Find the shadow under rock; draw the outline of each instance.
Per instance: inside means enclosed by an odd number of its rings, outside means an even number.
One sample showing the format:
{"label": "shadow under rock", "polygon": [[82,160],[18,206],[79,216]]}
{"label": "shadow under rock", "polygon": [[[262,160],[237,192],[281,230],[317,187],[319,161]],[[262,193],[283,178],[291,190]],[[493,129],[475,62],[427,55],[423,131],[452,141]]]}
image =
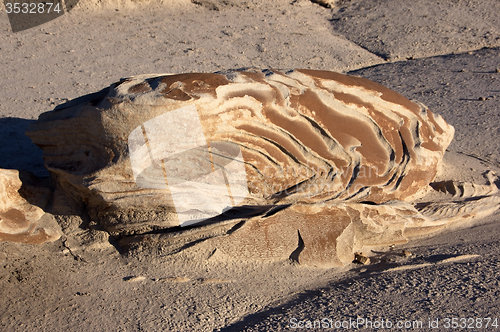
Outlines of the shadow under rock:
{"label": "shadow under rock", "polygon": [[2,157],[0,160],[0,168],[7,169],[13,169],[29,171],[38,177],[48,177],[49,173],[44,165],[44,161],[42,157],[43,151],[32,143],[31,139],[24,134],[28,126],[35,121],[21,118],[5,117],[7,118],[0,118],[0,154]]}

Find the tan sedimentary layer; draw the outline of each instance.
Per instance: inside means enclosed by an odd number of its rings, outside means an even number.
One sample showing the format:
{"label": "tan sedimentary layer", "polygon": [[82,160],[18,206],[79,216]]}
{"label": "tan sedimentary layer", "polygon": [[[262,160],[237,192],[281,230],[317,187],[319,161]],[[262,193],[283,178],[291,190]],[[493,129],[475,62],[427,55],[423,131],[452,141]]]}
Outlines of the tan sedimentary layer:
{"label": "tan sedimentary layer", "polygon": [[81,98],[41,116],[27,134],[43,149],[47,168],[58,177],[61,187],[87,202],[91,216],[100,220],[105,229],[115,232],[139,232],[178,225],[171,198],[166,190],[138,188],[131,167],[127,138],[133,130],[151,119],[186,106],[196,107],[207,142],[230,142],[239,145],[244,159],[249,193],[244,203],[252,205],[360,201],[380,203],[392,200],[410,200],[424,193],[435,176],[443,154],[453,136],[453,128],[423,105],[412,102],[397,93],[369,80],[324,71],[296,70],[287,72],[248,70],[212,74],[196,73],[173,75],[152,75],[125,79],[98,93]]}
{"label": "tan sedimentary layer", "polygon": [[60,236],[59,228],[50,215],[44,216],[45,212],[37,206],[31,204],[18,193],[23,184],[19,177],[19,172],[15,170],[0,169],[0,242],[5,241],[18,242],[30,244],[40,244],[49,241],[56,241]]}

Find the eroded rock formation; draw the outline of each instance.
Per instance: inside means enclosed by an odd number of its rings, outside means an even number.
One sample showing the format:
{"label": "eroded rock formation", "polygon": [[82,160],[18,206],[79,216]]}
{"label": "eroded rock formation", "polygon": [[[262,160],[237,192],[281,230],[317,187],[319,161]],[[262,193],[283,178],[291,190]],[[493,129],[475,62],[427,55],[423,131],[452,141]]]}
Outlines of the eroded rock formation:
{"label": "eroded rock formation", "polygon": [[38,244],[59,239],[60,235],[60,229],[52,216],[48,215],[39,207],[30,203],[18,193],[23,184],[19,177],[19,172],[15,170],[0,169],[0,242],[5,241],[18,242],[30,244]]}
{"label": "eroded rock formation", "polygon": [[[115,233],[140,232],[186,224],[224,211],[199,211],[200,215],[185,213],[182,218],[175,197],[182,197],[185,183],[211,173],[215,164],[224,167],[233,163],[235,180],[227,183],[234,192],[223,205],[308,204],[320,202],[368,201],[380,203],[392,200],[409,200],[425,192],[436,173],[444,151],[453,137],[453,128],[422,105],[414,103],[393,91],[368,80],[324,71],[300,70],[280,72],[248,70],[214,74],[188,74],[138,77],[123,80],[98,93],[81,98],[42,115],[27,134],[43,149],[47,168],[56,176],[62,188],[78,196],[86,202],[92,217],[99,220],[105,229]],[[218,204],[222,193],[209,187],[192,189],[203,193],[203,205],[196,201],[183,207],[184,211],[207,209]],[[180,182],[182,189],[174,188]]]}
{"label": "eroded rock formation", "polygon": [[[444,153],[453,136],[453,128],[423,105],[410,101],[399,94],[369,80],[324,71],[296,70],[287,72],[248,70],[209,74],[149,75],[125,79],[97,93],[74,100],[40,116],[27,134],[44,152],[45,163],[60,189],[77,201],[84,201],[91,219],[97,221],[109,233],[122,236],[121,245],[126,246],[139,242],[166,244],[172,254],[200,242],[234,258],[273,260],[292,259],[302,263],[328,267],[342,265],[352,260],[354,252],[365,246],[405,242],[408,238],[441,229],[451,222],[499,209],[500,197],[490,196],[463,205],[423,204],[418,208],[409,203],[432,189],[429,185],[436,175]],[[493,194],[497,186],[493,184],[483,187]],[[184,230],[177,226],[198,226]]]}

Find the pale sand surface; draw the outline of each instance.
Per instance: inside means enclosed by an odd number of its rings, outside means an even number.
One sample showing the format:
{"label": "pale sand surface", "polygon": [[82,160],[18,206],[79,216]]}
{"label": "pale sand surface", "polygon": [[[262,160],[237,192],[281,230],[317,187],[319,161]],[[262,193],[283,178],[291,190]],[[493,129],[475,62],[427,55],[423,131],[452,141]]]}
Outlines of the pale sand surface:
{"label": "pale sand surface", "polygon": [[[340,1],[332,11],[306,1],[199,1],[204,7],[187,1],[140,4],[109,2],[104,7],[82,0],[80,7],[58,19],[36,28],[12,34],[5,13],[0,15],[0,53],[1,71],[0,108],[1,168],[27,169],[44,175],[42,155],[23,134],[29,123],[65,100],[96,91],[123,77],[147,73],[169,73],[218,70],[243,67],[302,68],[335,70],[367,77],[426,104],[455,127],[456,137],[449,149],[453,166],[441,176],[471,181],[473,172],[460,166],[476,162],[475,170],[499,168],[500,42],[497,1],[449,1],[435,6],[432,1]],[[269,264],[220,260],[216,255],[202,258],[195,248],[175,256],[163,256],[160,248],[142,248],[122,254],[113,247],[90,250],[75,248],[69,252],[63,239],[40,246],[0,243],[0,327],[6,331],[196,331],[274,331],[289,330],[290,319],[307,320],[331,318],[335,321],[368,317],[393,320],[420,320],[428,327],[428,319],[500,317],[500,285],[499,218],[497,214],[475,224],[472,228],[455,230],[393,248],[381,248],[371,253],[374,264],[361,267],[353,264],[342,269],[321,269],[292,265],[287,262]],[[408,257],[400,256],[403,247],[414,254]],[[443,260],[464,255],[477,255],[449,261]]]}

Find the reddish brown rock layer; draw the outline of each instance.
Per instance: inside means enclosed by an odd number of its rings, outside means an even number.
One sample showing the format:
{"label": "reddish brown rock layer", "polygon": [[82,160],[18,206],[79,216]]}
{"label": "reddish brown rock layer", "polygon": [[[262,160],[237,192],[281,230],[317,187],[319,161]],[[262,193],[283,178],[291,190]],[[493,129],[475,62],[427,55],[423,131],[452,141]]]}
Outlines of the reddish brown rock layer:
{"label": "reddish brown rock layer", "polygon": [[[196,109],[207,144],[228,142],[239,146],[245,166],[248,193],[242,203],[252,205],[360,201],[380,203],[392,200],[410,200],[425,191],[435,176],[444,152],[453,137],[453,128],[423,105],[412,102],[399,94],[369,80],[325,71],[299,70],[286,72],[249,70],[210,74],[186,74],[159,76],[142,76],[123,80],[98,93],[78,99],[41,116],[27,134],[43,149],[47,168],[57,177],[61,187],[85,201],[92,217],[98,219],[108,231],[126,233],[171,227],[179,224],[170,191],[163,180],[158,180],[156,189],[138,187],[130,158],[129,137],[139,127],[145,133],[144,123],[184,107]],[[195,175],[200,169],[187,163],[180,171]],[[158,170],[170,171],[168,161],[160,160],[157,165]],[[154,172],[146,176],[154,183]],[[171,139],[176,133],[167,134],[164,139]]]}

